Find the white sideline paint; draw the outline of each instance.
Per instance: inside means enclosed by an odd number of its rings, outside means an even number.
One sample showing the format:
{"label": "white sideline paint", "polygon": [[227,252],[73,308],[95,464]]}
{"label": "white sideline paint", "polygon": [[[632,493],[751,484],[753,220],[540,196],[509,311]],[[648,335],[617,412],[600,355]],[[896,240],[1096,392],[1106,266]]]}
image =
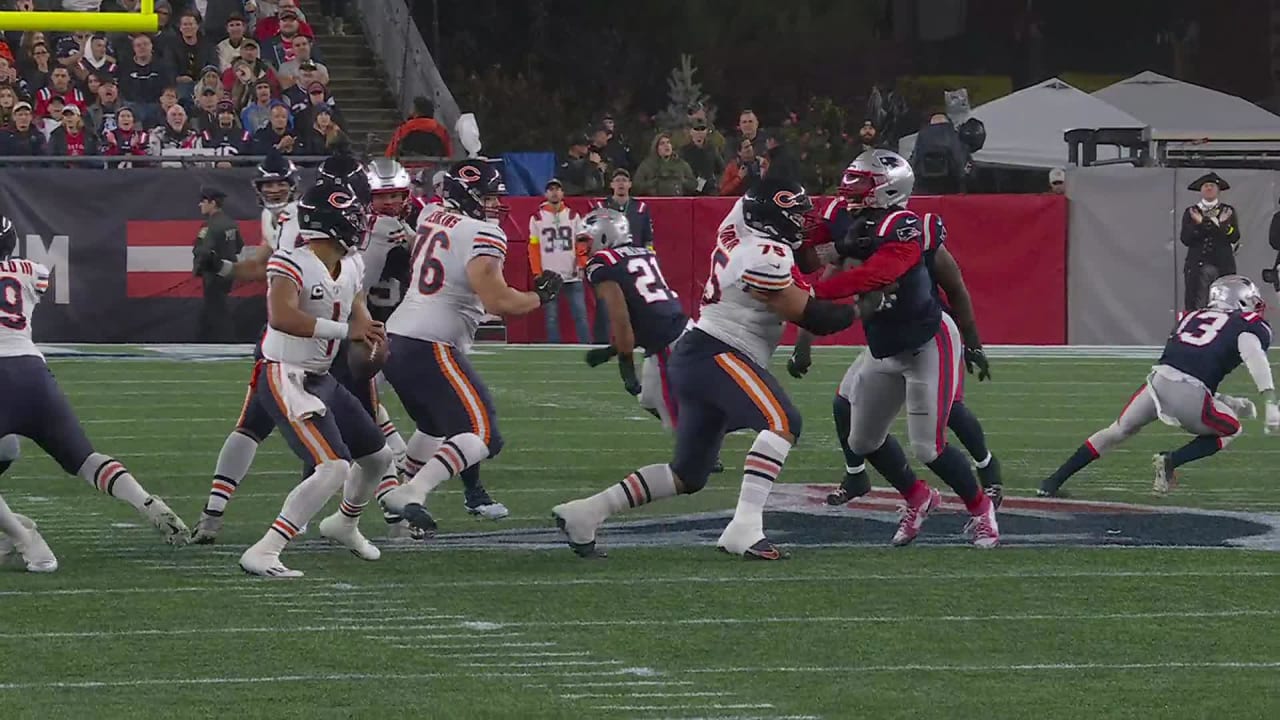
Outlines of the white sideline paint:
{"label": "white sideline paint", "polygon": [[627,711],[657,711],[680,710],[726,710],[749,709],[774,709],[774,705],[766,703],[737,703],[731,704],[685,705],[658,706],[650,705],[593,705],[592,709]]}
{"label": "white sideline paint", "polygon": [[[625,627],[648,626],[792,624],[890,624],[909,623],[1038,622],[1122,620],[1163,619],[1207,619],[1245,617],[1274,617],[1280,615],[1280,609],[1267,610],[1236,610],[1218,611],[1111,613],[1033,614],[910,616],[705,618],[557,621],[520,621],[501,624],[485,623],[495,629],[542,627]],[[0,639],[79,638],[109,638],[168,635],[223,634],[253,634],[276,635],[295,633],[325,633],[376,630],[377,625],[348,623],[328,625],[250,627],[143,629],[126,630],[68,631],[0,633]],[[465,629],[468,622],[443,625],[419,625],[402,627],[403,631]],[[511,634],[484,635],[484,637],[507,637]],[[411,635],[398,635],[393,639],[408,639]],[[622,664],[617,661],[598,661],[604,664]],[[453,635],[460,638],[474,635]]]}
{"label": "white sideline paint", "polygon": [[558,687],[567,688],[583,688],[612,687],[623,686],[627,687],[638,686],[686,686],[695,684],[691,681],[683,680],[655,681],[636,680],[621,680],[617,681],[604,681],[560,683]]}
{"label": "white sideline paint", "polygon": [[588,698],[607,699],[634,698],[695,697],[721,697],[733,694],[728,692],[714,691],[692,691],[688,692],[678,692],[668,693],[656,692],[634,693],[594,693],[562,694],[558,697],[565,699],[584,699]]}
{"label": "white sideline paint", "polygon": [[[841,583],[857,581],[1010,580],[1090,578],[1268,578],[1280,576],[1280,571],[1244,570],[1200,571],[1100,571],[1045,571],[986,573],[835,574],[816,576],[773,577],[762,575],[654,577],[570,578],[559,580],[486,580],[433,582],[433,587],[450,588],[481,587],[556,587],[580,585],[642,585],[708,583],[714,584],[795,583]],[[148,593],[233,592],[254,581],[238,579],[198,585],[169,587],[79,588],[44,590],[0,590],[0,597],[31,597],[67,595],[102,595]],[[305,596],[283,591],[265,592],[235,592],[239,598],[262,598],[293,599],[299,603],[306,602]],[[360,590],[343,591],[342,597],[359,594],[378,595],[386,590],[405,587],[399,583],[360,585]],[[320,582],[322,587],[329,587],[330,580],[318,578],[314,581],[305,577],[290,583],[290,588]],[[1171,548],[1146,548],[1145,550],[1178,552]]]}

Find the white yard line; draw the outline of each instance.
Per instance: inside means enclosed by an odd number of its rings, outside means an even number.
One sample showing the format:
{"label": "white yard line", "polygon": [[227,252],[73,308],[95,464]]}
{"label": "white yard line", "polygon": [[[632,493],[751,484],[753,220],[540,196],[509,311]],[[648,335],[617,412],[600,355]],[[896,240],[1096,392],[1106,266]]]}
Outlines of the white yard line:
{"label": "white yard line", "polygon": [[733,694],[728,692],[714,691],[692,691],[688,692],[674,692],[670,693],[662,692],[627,693],[590,693],[562,694],[558,696],[564,699],[585,699],[590,698],[603,699],[640,698],[693,697],[721,697]]}
{"label": "white yard line", "polygon": [[659,711],[682,710],[717,710],[760,709],[774,709],[774,705],[766,703],[734,703],[730,704],[709,704],[697,705],[693,704],[662,706],[656,705],[592,705],[592,709],[623,711]]}

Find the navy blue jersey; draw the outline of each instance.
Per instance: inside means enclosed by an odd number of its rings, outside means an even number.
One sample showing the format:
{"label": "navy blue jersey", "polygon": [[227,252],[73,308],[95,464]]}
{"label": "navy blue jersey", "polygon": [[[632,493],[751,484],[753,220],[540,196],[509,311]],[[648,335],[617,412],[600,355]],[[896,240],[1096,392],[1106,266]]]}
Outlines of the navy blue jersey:
{"label": "navy blue jersey", "polygon": [[411,270],[411,256],[407,244],[400,244],[393,247],[388,251],[384,267],[377,283],[366,289],[367,305],[371,316],[376,321],[385,323],[403,299],[405,289],[409,286]]}
{"label": "navy blue jersey", "polygon": [[653,354],[668,346],[683,332],[688,321],[676,293],[668,287],[659,267],[656,255],[645,247],[622,247],[597,251],[586,264],[586,279],[594,286],[607,281],[616,282],[623,292],[637,345],[645,348],[647,354]]}
{"label": "navy blue jersey", "polygon": [[1181,371],[1203,382],[1210,392],[1215,392],[1223,379],[1242,363],[1237,341],[1242,333],[1251,333],[1257,337],[1264,351],[1269,348],[1273,331],[1261,314],[1207,308],[1188,313],[1179,323],[1169,337],[1159,362]]}
{"label": "navy blue jersey", "polygon": [[923,234],[922,238],[923,250],[923,258],[927,269],[934,284],[934,292],[939,301],[944,312],[950,313],[950,308],[940,289],[937,284],[937,277],[934,264],[937,252],[945,243],[947,232],[940,215],[933,213],[926,213],[922,216]]}
{"label": "navy blue jersey", "polygon": [[[872,357],[883,358],[917,349],[935,336],[940,326],[942,309],[934,281],[924,257],[897,281],[892,304],[862,322]],[[861,212],[854,224],[854,232],[873,234],[877,243],[906,242],[923,243],[924,233],[921,229],[921,219],[911,211],[903,210]]]}

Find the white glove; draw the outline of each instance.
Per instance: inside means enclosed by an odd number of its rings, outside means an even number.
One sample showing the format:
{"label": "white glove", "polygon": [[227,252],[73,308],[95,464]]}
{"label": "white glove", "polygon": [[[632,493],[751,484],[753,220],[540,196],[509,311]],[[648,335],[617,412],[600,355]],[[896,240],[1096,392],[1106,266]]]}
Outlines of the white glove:
{"label": "white glove", "polygon": [[1267,403],[1265,407],[1265,433],[1269,435],[1280,433],[1280,406],[1276,403]]}
{"label": "white glove", "polygon": [[834,266],[839,264],[840,258],[836,250],[834,242],[828,242],[814,247],[817,256],[821,263]]}
{"label": "white glove", "polygon": [[397,245],[406,243],[414,232],[405,223],[397,223],[397,227],[389,232],[389,239],[393,244]]}

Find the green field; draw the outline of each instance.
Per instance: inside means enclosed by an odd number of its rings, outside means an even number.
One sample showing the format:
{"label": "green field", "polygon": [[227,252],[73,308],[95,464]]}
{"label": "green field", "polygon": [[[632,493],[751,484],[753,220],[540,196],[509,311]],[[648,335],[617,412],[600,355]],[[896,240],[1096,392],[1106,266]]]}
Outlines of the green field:
{"label": "green field", "polygon": [[[308,575],[297,581],[256,580],[240,573],[236,557],[263,533],[298,474],[298,463],[278,438],[269,439],[229,509],[221,544],[170,549],[127,507],[66,476],[31,444],[0,485],[12,508],[36,518],[62,564],[54,576],[0,570],[0,718],[859,718],[1280,718],[1280,554],[1255,549],[1091,548],[1090,532],[1039,537],[1036,512],[1003,521],[1008,546],[987,553],[955,545],[962,518],[949,512],[930,520],[917,546],[889,549],[891,509],[768,513],[766,523],[794,553],[789,563],[748,563],[713,550],[721,520],[686,516],[733,509],[747,436],[729,437],[723,457],[729,470],[700,494],[658,504],[619,521],[642,520],[647,546],[626,542],[622,530],[603,531],[608,561],[582,561],[541,535],[481,533],[549,526],[549,509],[559,501],[596,491],[638,466],[668,458],[670,438],[624,394],[615,368],[586,369],[580,350],[488,348],[474,359],[498,401],[506,450],[484,468],[485,483],[513,514],[498,524],[466,516],[456,480],[432,498],[443,536],[431,546],[381,544],[382,520],[370,512],[363,529],[385,551],[382,561],[367,564],[309,534],[284,559]],[[199,516],[218,449],[240,408],[249,362],[53,360],[51,364],[100,451],[115,455],[192,525]],[[1026,495],[1091,432],[1112,420],[1151,363],[1132,359],[1003,358],[995,353],[993,382],[968,386],[969,403],[983,420],[1012,495]],[[1182,443],[1182,435],[1157,424],[1068,484],[1072,498],[1280,514],[1280,488],[1273,469],[1280,447],[1254,420],[1229,451],[1182,471],[1182,484],[1169,499],[1151,497],[1150,453]],[[852,351],[819,351],[808,379],[782,379],[806,418],[804,437],[782,473],[793,500],[823,493],[802,485],[837,482],[843,470],[830,422],[830,397]],[[1185,515],[1164,530],[1173,544],[1210,546],[1220,515]],[[1136,533],[1162,521],[1163,513],[1137,513]],[[1240,372],[1223,390],[1246,393],[1248,379]],[[503,538],[539,549],[482,548]],[[387,399],[403,429],[409,424],[393,398]],[[822,523],[818,541],[799,542]]]}

